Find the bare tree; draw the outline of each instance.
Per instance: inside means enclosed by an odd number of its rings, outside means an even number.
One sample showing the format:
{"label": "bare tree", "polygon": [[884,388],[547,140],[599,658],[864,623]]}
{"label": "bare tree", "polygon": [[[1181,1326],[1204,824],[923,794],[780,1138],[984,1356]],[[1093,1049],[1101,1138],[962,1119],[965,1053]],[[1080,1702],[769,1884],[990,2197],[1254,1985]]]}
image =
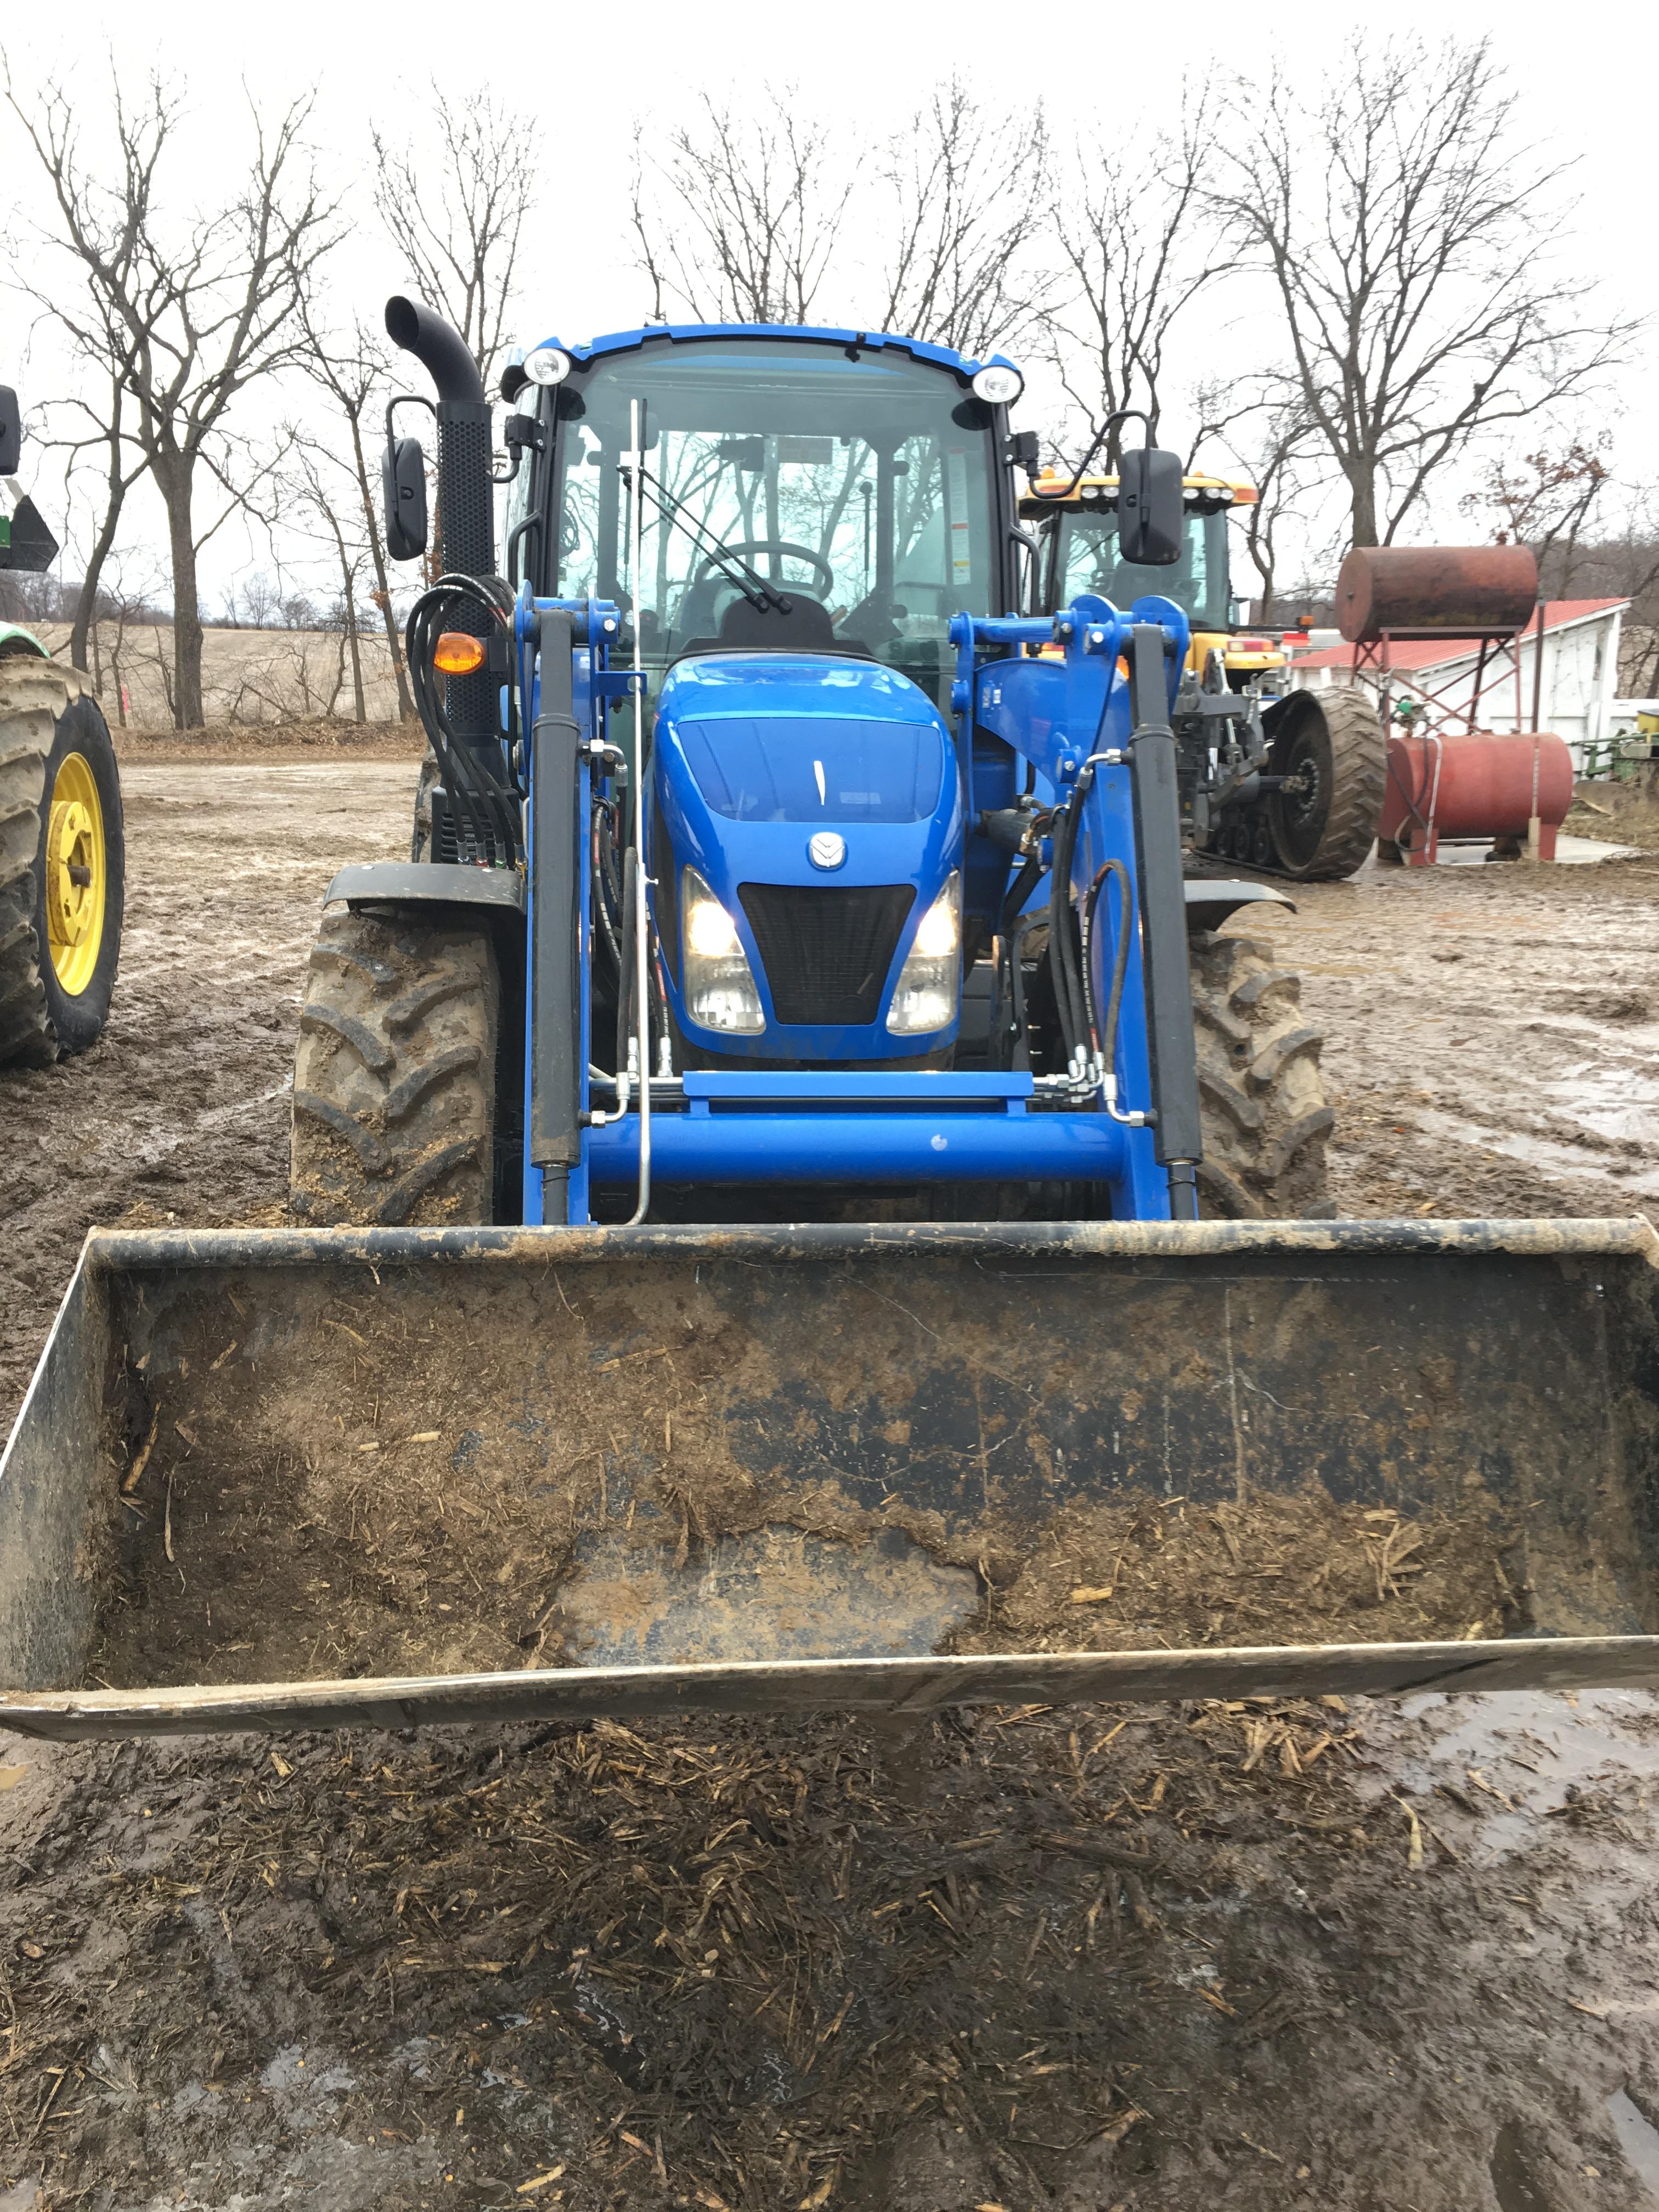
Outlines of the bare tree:
{"label": "bare tree", "polygon": [[1144,149],[1102,138],[1077,150],[1075,171],[1047,210],[1073,287],[1074,305],[1053,320],[1051,350],[1067,396],[1092,422],[1134,407],[1146,410],[1154,437],[1166,399],[1165,371],[1174,326],[1221,275],[1227,256],[1206,189],[1214,158],[1214,103],[1204,94],[1183,112],[1179,129]]}
{"label": "bare tree", "polygon": [[699,118],[671,132],[664,155],[648,158],[635,172],[632,211],[642,269],[653,288],[653,319],[665,320],[671,300],[702,322],[809,322],[851,189],[850,179],[836,171],[830,158],[830,135],[824,125],[799,119],[793,90],[767,87],[751,106],[737,114],[703,94]]}
{"label": "bare tree", "polygon": [[331,335],[321,326],[308,300],[299,310],[305,343],[301,362],[307,374],[334,402],[347,426],[364,544],[374,578],[370,596],[383,623],[402,719],[411,720],[415,712],[403,657],[402,641],[392,599],[385,544],[364,433],[365,422],[390,374],[386,352],[379,340],[359,322],[349,338]]}
{"label": "bare tree", "polygon": [[348,501],[356,501],[338,480],[345,473],[315,439],[296,438],[293,487],[295,508],[313,517],[318,533],[326,541],[340,574],[339,626],[342,636],[342,670],[348,645],[352,674],[356,721],[362,726],[368,720],[359,627],[358,588],[364,551],[356,541]]}
{"label": "bare tree", "polygon": [[1459,504],[1464,514],[1489,518],[1497,523],[1496,542],[1525,544],[1532,549],[1548,586],[1558,596],[1570,595],[1579,541],[1613,477],[1604,456],[1612,444],[1610,431],[1592,438],[1582,432],[1557,452],[1544,448],[1516,459],[1503,453],[1489,461],[1480,488],[1465,495]]}
{"label": "bare tree", "polygon": [[[106,185],[81,164],[76,120],[84,104],[51,83],[27,112],[8,85],[8,96],[54,190],[61,227],[56,240],[81,264],[88,308],[60,310],[64,325],[89,357],[111,344],[134,416],[132,434],[167,507],[173,591],[175,674],[168,696],[179,727],[199,726],[203,717],[202,634],[197,567],[200,547],[250,490],[245,458],[228,448],[226,415],[249,384],[292,360],[297,342],[295,313],[319,258],[331,245],[330,215],[313,179],[295,178],[309,102],[295,102],[271,131],[254,113],[254,155],[228,203],[221,210],[166,227],[157,201],[157,175],[179,122],[178,101],[159,80],[153,80],[139,108],[130,111],[116,78],[113,139],[120,179]],[[205,466],[230,501],[217,521],[198,535],[195,507],[198,470]]]}
{"label": "bare tree", "polygon": [[225,618],[229,627],[259,629],[276,626],[276,618],[280,610],[281,587],[267,573],[255,570],[226,592],[224,602]]}
{"label": "bare tree", "polygon": [[69,659],[73,668],[86,668],[86,642],[97,617],[97,601],[105,567],[115,547],[127,494],[149,465],[140,453],[130,453],[124,422],[124,362],[117,358],[100,416],[84,399],[72,403],[96,425],[85,436],[68,442],[79,453],[101,448],[101,496],[93,537],[80,580],[80,592],[69,635]]}
{"label": "bare tree", "polygon": [[1586,391],[1619,356],[1635,325],[1596,320],[1583,280],[1551,272],[1539,246],[1560,228],[1563,170],[1514,141],[1513,106],[1487,40],[1373,46],[1357,37],[1311,111],[1299,83],[1274,82],[1250,131],[1229,151],[1230,173],[1215,201],[1241,252],[1271,277],[1283,316],[1289,356],[1285,374],[1346,483],[1352,544],[1390,543],[1437,472],[1483,434]]}
{"label": "bare tree", "polygon": [[498,105],[489,94],[468,94],[458,102],[434,83],[431,109],[440,159],[435,176],[424,166],[420,154],[375,130],[372,135],[376,171],[375,206],[416,288],[462,334],[488,387],[498,365],[514,302],[517,259],[523,222],[534,203],[541,140],[538,129]]}
{"label": "bare tree", "polygon": [[1199,424],[1186,461],[1188,474],[1199,466],[1200,456],[1214,468],[1213,449],[1218,447],[1229,463],[1238,467],[1256,494],[1255,500],[1235,509],[1238,534],[1258,581],[1256,619],[1266,623],[1274,617],[1286,526],[1299,531],[1309,520],[1305,501],[1322,487],[1321,447],[1313,425],[1295,397],[1253,378],[1238,383],[1212,379],[1194,394]]}
{"label": "bare tree", "polygon": [[[94,520],[71,621],[68,650],[72,666],[98,677],[88,659],[91,635],[97,622],[103,574],[116,544],[127,495],[146,471],[149,462],[129,441],[125,417],[125,378],[131,368],[131,357],[115,351],[103,367],[107,379],[100,404],[82,395],[65,404],[83,425],[77,434],[55,436],[47,442],[70,453],[70,478],[72,485],[82,457],[95,456],[100,472],[99,490],[94,500]],[[112,347],[119,347],[123,333],[108,333]]]}
{"label": "bare tree", "polygon": [[877,166],[878,234],[892,240],[882,272],[885,295],[878,326],[883,330],[938,343],[969,356],[983,356],[1000,343],[1017,343],[1048,305],[1054,280],[1036,264],[1033,248],[1046,227],[1048,151],[1047,126],[1041,102],[1010,113],[1002,106],[991,110],[955,79],[886,143]]}
{"label": "bare tree", "polygon": [[[147,611],[148,592],[130,587],[118,562],[110,571],[112,583],[100,595],[99,617],[93,629],[95,688],[104,693],[106,665],[107,668],[109,686],[114,700],[119,726],[128,726],[129,706],[124,667],[129,627]],[[112,635],[106,635],[106,624],[112,625]]]}

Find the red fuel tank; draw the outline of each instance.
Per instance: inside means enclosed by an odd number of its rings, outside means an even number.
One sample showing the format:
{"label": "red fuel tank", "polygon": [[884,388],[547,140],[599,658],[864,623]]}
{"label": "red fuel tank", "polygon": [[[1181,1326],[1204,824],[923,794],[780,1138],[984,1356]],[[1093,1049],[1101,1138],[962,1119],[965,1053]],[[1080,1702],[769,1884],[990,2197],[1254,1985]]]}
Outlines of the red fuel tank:
{"label": "red fuel tank", "polygon": [[1389,774],[1378,835],[1382,846],[1396,845],[1413,866],[1432,863],[1441,839],[1525,838],[1532,816],[1540,817],[1539,858],[1548,860],[1555,856],[1557,831],[1571,803],[1574,780],[1571,753],[1565,742],[1556,733],[1408,734],[1391,732],[1388,740]]}
{"label": "red fuel tank", "polygon": [[1341,635],[1349,642],[1375,642],[1386,633],[1397,637],[1479,636],[1520,629],[1529,621],[1538,598],[1538,577],[1534,556],[1525,545],[1464,547],[1363,547],[1352,550],[1343,562],[1337,585],[1336,608]]}

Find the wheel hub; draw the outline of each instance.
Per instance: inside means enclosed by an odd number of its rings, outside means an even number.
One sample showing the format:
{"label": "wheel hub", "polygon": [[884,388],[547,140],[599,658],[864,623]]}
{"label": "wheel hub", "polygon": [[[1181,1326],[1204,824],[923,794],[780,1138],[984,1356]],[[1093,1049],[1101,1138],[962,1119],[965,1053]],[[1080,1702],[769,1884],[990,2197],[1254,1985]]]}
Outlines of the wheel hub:
{"label": "wheel hub", "polygon": [[96,969],[102,939],[106,894],[106,859],[102,812],[90,764],[78,753],[65,756],[54,781],[46,836],[45,900],[49,948],[57,979],[64,991],[76,995],[86,988]]}

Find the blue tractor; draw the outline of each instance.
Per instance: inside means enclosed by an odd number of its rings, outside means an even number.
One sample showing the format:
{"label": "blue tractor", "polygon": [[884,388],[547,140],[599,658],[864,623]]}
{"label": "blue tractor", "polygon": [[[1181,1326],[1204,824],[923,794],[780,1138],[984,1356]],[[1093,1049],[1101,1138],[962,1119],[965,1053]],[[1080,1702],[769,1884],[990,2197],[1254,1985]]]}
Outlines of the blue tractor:
{"label": "blue tractor", "polygon": [[[1650,1681],[1659,1665],[1657,1241],[1648,1223],[1325,1220],[1317,1042],[1267,950],[1214,925],[1268,891],[1183,872],[1183,833],[1204,770],[1170,726],[1188,618],[1161,594],[1023,612],[1014,368],[857,331],[663,327],[532,352],[507,376],[507,533],[497,573],[491,409],[457,334],[401,299],[387,324],[435,381],[442,573],[410,613],[408,655],[429,743],[410,861],[347,867],[332,883],[302,1002],[293,1110],[293,1227],[94,1231],[0,1468],[0,1718],[45,1735],[866,1707],[909,1728],[951,1705]],[[1125,565],[1157,570],[1180,545],[1180,464],[1133,446],[1119,464],[1115,520]],[[392,550],[413,558],[428,540],[424,457],[395,439],[386,459]]]}
{"label": "blue tractor", "polygon": [[[1188,615],[1155,593],[1123,610],[1086,594],[1051,617],[1022,611],[1035,580],[1015,472],[1035,468],[1036,439],[1008,427],[1023,380],[1012,363],[854,330],[660,325],[571,347],[550,340],[506,372],[506,577],[497,574],[489,404],[460,337],[424,307],[393,299],[386,327],[435,382],[442,575],[410,617],[407,651],[428,740],[410,863],[343,871],[310,965],[295,1078],[292,1202],[310,1224],[432,1224],[1158,1219],[1328,1213],[1318,1036],[1300,1019],[1297,985],[1260,943],[1214,932],[1237,907],[1280,894],[1183,873],[1182,817],[1192,788],[1170,723],[1189,645]],[[1179,559],[1184,526],[1176,458],[1133,444],[1122,458],[1121,537],[1147,568]],[[428,547],[424,455],[410,438],[389,441],[385,477],[392,551],[411,559]]]}

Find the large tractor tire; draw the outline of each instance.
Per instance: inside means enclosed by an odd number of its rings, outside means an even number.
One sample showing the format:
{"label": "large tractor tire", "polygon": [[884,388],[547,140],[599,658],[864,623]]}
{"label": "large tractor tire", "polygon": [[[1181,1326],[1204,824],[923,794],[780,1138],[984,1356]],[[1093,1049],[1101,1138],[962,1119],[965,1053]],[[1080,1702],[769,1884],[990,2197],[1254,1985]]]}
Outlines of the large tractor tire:
{"label": "large tractor tire", "polygon": [[1266,811],[1275,858],[1268,865],[1304,881],[1349,877],[1364,863],[1376,838],[1385,793],[1388,764],[1386,739],[1376,707],[1366,693],[1346,686],[1324,692],[1293,691],[1273,710],[1269,726],[1269,771],[1294,780],[1268,794]]}
{"label": "large tractor tire", "polygon": [[0,1065],[44,1065],[94,1045],[106,1027],[118,963],[125,900],[125,842],[118,772],[106,724],[94,698],[76,693],[58,672],[33,656],[16,654],[0,660]]}
{"label": "large tractor tire", "polygon": [[501,994],[495,957],[488,933],[447,917],[383,910],[325,915],[310,959],[300,1023],[293,1106],[290,1203],[296,1216],[313,1224],[465,1226],[488,1224],[495,1218],[496,1070]]}
{"label": "large tractor tire", "polygon": [[1324,1218],[1334,1214],[1327,1188],[1326,1143],[1335,1117],[1325,1097],[1319,1065],[1322,1037],[1302,1018],[1299,978],[1275,965],[1270,945],[1204,932],[1190,939],[1190,962],[1205,1158],[1198,1170],[1201,1211],[1211,1218]]}

